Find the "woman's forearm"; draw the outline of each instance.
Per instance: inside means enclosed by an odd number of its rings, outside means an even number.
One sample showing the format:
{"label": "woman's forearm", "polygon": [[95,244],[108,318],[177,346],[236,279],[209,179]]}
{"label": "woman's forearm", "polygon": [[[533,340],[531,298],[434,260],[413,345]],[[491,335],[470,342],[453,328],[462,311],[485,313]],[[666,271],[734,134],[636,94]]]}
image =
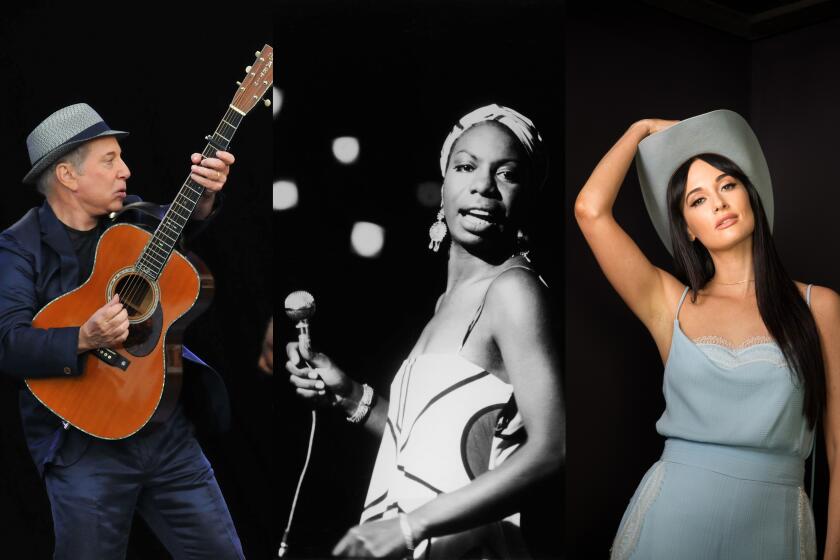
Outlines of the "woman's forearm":
{"label": "woman's forearm", "polygon": [[581,190],[577,198],[575,206],[575,214],[578,220],[594,219],[604,215],[611,215],[613,206],[621,186],[628,170],[633,161],[640,141],[650,134],[650,127],[646,119],[632,124],[622,136],[600,161]]}
{"label": "woman's forearm", "polygon": [[[381,438],[387,421],[388,401],[384,396],[377,395],[371,408],[367,418],[364,422],[363,426],[366,431],[377,438]],[[349,395],[340,399],[336,405],[348,417],[352,416],[361,402],[362,402],[364,389],[362,384],[353,380],[353,386]]]}
{"label": "woman's forearm", "polygon": [[378,397],[365,422],[364,427],[366,431],[377,438],[381,438],[383,434],[386,424],[389,401],[383,397]]}
{"label": "woman's forearm", "polygon": [[407,515],[416,540],[455,533],[501,519],[520,510],[523,494],[557,472],[563,461],[564,451],[562,441],[557,440],[541,444],[527,442],[496,469],[484,473],[467,485],[453,492],[443,494]]}

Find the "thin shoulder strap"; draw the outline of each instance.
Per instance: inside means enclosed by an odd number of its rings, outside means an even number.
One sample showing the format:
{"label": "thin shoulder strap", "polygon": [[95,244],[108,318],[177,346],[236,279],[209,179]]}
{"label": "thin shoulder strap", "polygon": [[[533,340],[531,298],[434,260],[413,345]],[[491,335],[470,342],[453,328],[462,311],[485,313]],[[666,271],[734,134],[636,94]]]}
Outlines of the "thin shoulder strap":
{"label": "thin shoulder strap", "polygon": [[809,284],[807,287],[806,292],[806,302],[810,310],[811,304],[811,290],[813,286],[813,284]]}
{"label": "thin shoulder strap", "polygon": [[[501,271],[488,285],[485,291],[480,304],[470,324],[469,325],[460,345],[459,351],[464,347],[474,327],[478,321],[483,310],[490,287],[502,274],[509,270],[516,268],[522,268],[533,273],[536,273],[532,268],[522,265],[513,265]],[[545,284],[545,283],[540,276],[540,280]]]}
{"label": "thin shoulder strap", "polygon": [[682,294],[677,307],[676,310],[674,320],[678,320],[679,314],[687,294],[689,290],[689,286],[686,286]]}

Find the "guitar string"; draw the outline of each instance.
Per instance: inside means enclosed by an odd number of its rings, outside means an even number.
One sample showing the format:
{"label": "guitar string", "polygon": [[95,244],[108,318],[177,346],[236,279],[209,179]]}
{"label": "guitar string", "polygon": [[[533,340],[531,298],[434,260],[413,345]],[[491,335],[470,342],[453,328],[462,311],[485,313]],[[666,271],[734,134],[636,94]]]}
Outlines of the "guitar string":
{"label": "guitar string", "polygon": [[[233,100],[226,111],[224,116],[213,134],[226,139],[229,145],[242,120],[241,117],[235,125],[231,123],[235,114],[232,106],[236,104],[241,95],[242,91],[238,90]],[[127,301],[133,304],[133,298],[140,295],[140,291],[147,285],[147,281],[138,275],[132,275],[123,291],[124,296],[120,298],[124,306]],[[190,177],[187,178],[175,198],[176,202],[179,196],[183,196],[189,200],[192,204],[192,208],[189,212],[190,217],[194,211],[204,191],[204,187],[192,181],[197,186],[199,190],[193,189],[190,185]],[[157,266],[149,261],[143,262],[147,257],[151,257],[151,251],[144,251],[137,263],[137,265],[143,264],[150,268],[157,269],[156,278],[162,273],[169,259],[169,256],[174,248],[174,242],[171,247],[164,251],[162,255],[158,253],[161,258],[161,266]],[[152,237],[153,242],[158,230],[161,234],[165,235],[163,229],[165,226],[167,218],[172,211],[172,204],[164,216],[158,229]],[[201,153],[205,159],[214,153],[215,149],[212,144],[208,144]],[[194,200],[183,193],[185,186],[198,194],[198,199]],[[230,135],[230,139],[221,133],[222,130]],[[184,225],[179,224],[181,231],[186,226],[186,222]],[[174,238],[176,243],[181,234],[180,233]],[[156,247],[152,242],[147,248]],[[224,127],[230,127],[230,132]],[[153,251],[160,251],[160,249],[156,248]],[[176,212],[174,213],[183,218]]]}
{"label": "guitar string", "polygon": [[[136,264],[141,264],[150,269],[156,270],[157,274],[160,274],[165,266],[169,254],[172,249],[162,251],[153,241]],[[147,283],[145,280],[135,275],[130,281],[130,283],[124,291],[126,298],[130,301],[141,292]],[[174,221],[166,214],[162,220],[158,229],[160,233],[173,239],[165,233],[165,229],[170,221]],[[150,260],[155,260],[155,255],[161,259],[162,266],[157,265]],[[224,122],[222,121],[214,134],[222,134],[218,131],[223,130]],[[229,108],[222,120],[225,121],[229,119],[231,111]],[[184,188],[183,185],[175,199],[178,200],[178,196],[187,196],[182,194]],[[192,204],[197,204],[197,201],[193,201],[191,197],[187,197]],[[211,154],[204,153],[208,150],[209,145],[202,154],[205,157]],[[158,234],[157,238],[158,242],[162,241],[162,236]],[[185,184],[189,187],[189,177]],[[174,231],[174,228],[169,227],[170,231]],[[177,243],[178,235],[174,238]],[[156,240],[154,234],[152,240]]]}
{"label": "guitar string", "polygon": [[[143,262],[151,248],[155,246],[154,251],[161,251],[154,243],[158,231],[163,235],[169,236],[165,234],[164,229],[166,226],[169,213],[173,211],[171,204],[155,233],[153,235],[149,245],[143,253],[137,263],[156,270],[155,282],[163,271],[169,259],[171,253],[186,224],[178,224],[182,231],[176,235],[172,244],[166,243],[167,246],[172,245],[167,249],[162,251],[162,256],[159,252],[157,256],[161,258],[161,265],[157,266],[150,262]],[[137,310],[141,306],[138,304],[134,306],[134,298],[142,296],[141,291],[148,285],[148,281],[134,273],[129,279],[127,284],[122,291],[124,295],[120,298],[125,307],[126,302],[131,303]],[[188,210],[190,218],[204,191],[204,188],[189,177],[188,177],[176,195],[175,202],[180,195],[188,199],[192,205],[192,209]],[[219,136],[227,140],[228,144],[225,148],[229,147],[230,142],[242,119],[235,125],[230,122],[235,113],[232,107],[229,106],[221,121],[215,130],[213,136]],[[205,159],[215,153],[215,147],[209,142],[201,154]],[[184,193],[185,187],[199,195],[195,201]],[[235,104],[240,92],[239,89],[231,105]],[[220,132],[225,131],[229,136],[229,138]],[[196,186],[199,190],[193,189],[191,183]],[[159,243],[163,241],[161,236],[158,236]],[[230,127],[231,131],[228,131],[226,127]],[[176,212],[174,213],[183,218]]]}

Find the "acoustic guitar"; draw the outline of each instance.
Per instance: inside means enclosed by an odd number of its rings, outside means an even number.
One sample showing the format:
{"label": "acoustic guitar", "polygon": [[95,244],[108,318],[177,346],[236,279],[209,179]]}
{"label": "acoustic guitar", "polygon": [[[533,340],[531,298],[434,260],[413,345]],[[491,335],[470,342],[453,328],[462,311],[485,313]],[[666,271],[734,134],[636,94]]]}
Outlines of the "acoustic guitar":
{"label": "acoustic guitar", "polygon": [[[67,423],[95,437],[106,439],[122,439],[134,434],[149,422],[165,420],[175,407],[182,381],[181,346],[184,328],[210,303],[206,296],[212,286],[212,278],[202,266],[197,267],[174,247],[192,215],[205,188],[187,177],[153,234],[132,224],[117,224],[107,229],[98,241],[93,269],[89,278],[78,288],[53,300],[38,312],[32,321],[32,327],[45,329],[81,325],[116,294],[127,310],[130,322],[128,338],[122,345],[86,352],[83,373],[77,377],[58,377],[26,380],[27,386],[39,401]],[[256,56],[214,133],[206,137],[207,144],[201,155],[212,158],[217,150],[226,150],[245,115],[261,100],[273,83],[273,48],[266,44]]]}

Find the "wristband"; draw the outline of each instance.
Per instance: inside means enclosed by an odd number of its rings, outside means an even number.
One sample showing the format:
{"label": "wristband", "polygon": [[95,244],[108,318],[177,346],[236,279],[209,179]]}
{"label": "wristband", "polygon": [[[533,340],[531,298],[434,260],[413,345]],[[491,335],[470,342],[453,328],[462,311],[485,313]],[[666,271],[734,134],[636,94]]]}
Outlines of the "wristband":
{"label": "wristband", "polygon": [[352,414],[347,417],[347,421],[354,424],[362,422],[367,416],[370,410],[374,394],[373,388],[366,384],[363,384],[363,395],[361,400]]}

